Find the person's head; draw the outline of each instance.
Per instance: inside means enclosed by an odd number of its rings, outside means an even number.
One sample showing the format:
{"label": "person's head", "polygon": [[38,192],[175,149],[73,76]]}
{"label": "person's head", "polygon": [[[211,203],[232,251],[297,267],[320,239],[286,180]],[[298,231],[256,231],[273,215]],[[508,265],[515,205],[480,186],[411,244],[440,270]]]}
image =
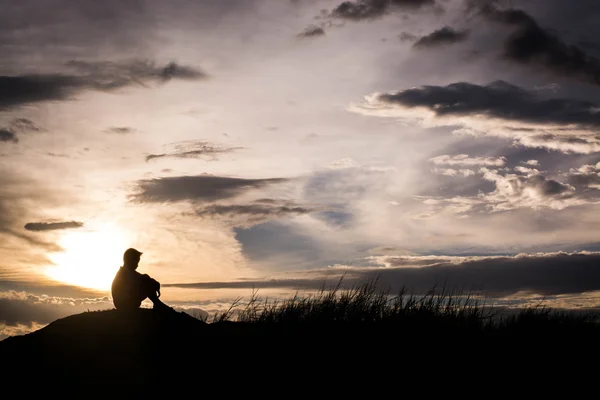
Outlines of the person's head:
{"label": "person's head", "polygon": [[129,248],[124,252],[123,257],[124,267],[126,267],[135,270],[138,266],[142,252],[140,252],[137,250],[133,248]]}

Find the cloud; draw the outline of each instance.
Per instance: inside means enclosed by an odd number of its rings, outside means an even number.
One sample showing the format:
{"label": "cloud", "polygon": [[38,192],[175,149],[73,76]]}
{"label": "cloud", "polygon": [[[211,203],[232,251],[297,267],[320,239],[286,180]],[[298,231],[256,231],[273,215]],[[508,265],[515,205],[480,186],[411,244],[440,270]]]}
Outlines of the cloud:
{"label": "cloud", "polygon": [[153,62],[145,60],[135,60],[127,62],[99,62],[69,61],[66,65],[70,73],[35,74],[11,76],[0,76],[0,109],[6,109],[29,103],[57,100],[64,100],[72,98],[75,94],[85,90],[112,91],[126,87],[133,86],[147,87],[152,83],[158,84],[167,82],[173,79],[194,80],[206,78],[207,74],[197,69],[172,62],[164,66],[157,66]]}
{"label": "cloud", "polygon": [[61,318],[87,311],[94,311],[114,308],[112,302],[108,297],[94,298],[74,298],[43,295],[36,295],[26,292],[10,290],[8,291],[0,292],[0,341],[8,336],[27,334],[41,328],[47,324]]}
{"label": "cloud", "polygon": [[8,326],[6,325],[0,324],[0,341],[12,336],[21,336],[38,330],[44,327],[47,324],[40,324],[33,322],[25,324],[17,324]]}
{"label": "cloud", "polygon": [[[235,226],[244,227],[248,227],[275,219],[298,215],[307,214],[313,211],[311,209],[282,201],[270,199],[262,199],[250,204],[213,204],[205,206],[196,210],[196,215],[203,217],[223,219],[231,223]],[[263,200],[271,200],[266,202]]]}
{"label": "cloud", "polygon": [[312,37],[316,37],[325,35],[325,32],[323,28],[316,25],[310,25],[297,35],[299,37],[308,38]]}
{"label": "cloud", "polygon": [[135,202],[146,203],[166,203],[184,201],[212,201],[233,198],[247,191],[255,189],[259,189],[269,185],[287,182],[289,180],[284,178],[252,179],[234,178],[208,175],[198,175],[196,176],[184,176],[170,177],[146,180],[141,180],[137,182],[138,193],[131,196],[131,200]]}
{"label": "cloud", "polygon": [[418,39],[413,45],[413,47],[420,48],[429,48],[442,46],[459,42],[466,40],[469,34],[469,32],[465,30],[461,31],[454,30],[453,28],[446,26],[442,28],[437,30],[436,30],[429,34]]}
{"label": "cloud", "polygon": [[528,176],[536,175],[540,174],[540,171],[534,168],[529,168],[521,166],[516,166],[513,171],[521,173]]}
{"label": "cloud", "polygon": [[534,166],[538,166],[540,165],[538,160],[534,160],[534,159],[532,160],[528,160],[524,162],[527,165]]}
{"label": "cloud", "polygon": [[360,164],[351,158],[343,158],[334,161],[328,164],[327,167],[333,169],[338,169],[357,168],[361,168]]}
{"label": "cloud", "polygon": [[14,132],[6,128],[1,128],[0,131],[0,142],[9,142],[18,143],[19,140]]}
{"label": "cloud", "polygon": [[154,159],[163,158],[198,158],[208,156],[212,161],[217,160],[216,155],[226,153],[232,152],[243,148],[239,147],[224,147],[212,144],[205,141],[187,141],[172,144],[168,146],[171,150],[169,152],[156,154],[150,154],[146,156],[146,162]]}
{"label": "cloud", "polygon": [[40,231],[60,230],[67,229],[73,229],[83,227],[83,223],[76,221],[64,221],[62,222],[32,222],[25,224],[24,228],[27,230],[39,232]]}
{"label": "cloud", "polygon": [[594,102],[564,98],[543,99],[536,92],[527,90],[503,81],[496,81],[486,85],[481,85],[464,82],[453,83],[446,86],[426,86],[387,93],[377,93],[366,97],[363,105],[350,105],[350,111],[376,116],[393,117],[409,122],[420,124],[425,127],[450,126],[456,128],[453,133],[479,136],[490,135],[512,139],[515,143],[528,147],[538,147],[560,151],[586,154],[600,151],[600,135],[597,131],[600,127],[600,106]]}
{"label": "cloud", "polygon": [[431,6],[435,5],[435,0],[359,0],[355,1],[346,1],[337,6],[331,13],[332,17],[356,21],[380,18],[387,13],[405,9],[418,9],[427,6]]}
{"label": "cloud", "polygon": [[538,174],[527,176],[525,177],[512,174],[503,175],[491,170],[484,170],[484,179],[495,183],[497,189],[488,195],[482,197],[492,205],[492,211],[497,211],[508,210],[521,207],[530,207],[534,209],[545,208],[545,207],[559,210],[574,205],[582,204],[582,200],[575,198],[575,189],[572,185],[565,184]]}
{"label": "cloud", "polygon": [[343,266],[297,273],[299,277],[261,280],[247,280],[228,282],[208,282],[165,285],[176,287],[206,289],[229,288],[250,289],[254,288],[321,289],[325,281],[335,283],[342,275],[345,287],[377,279],[377,284],[395,294],[403,288],[415,294],[425,294],[437,286],[438,290],[444,286],[450,290],[480,291],[490,296],[505,296],[525,292],[543,295],[555,295],[581,293],[600,290],[600,253],[592,252],[564,253],[565,252],[548,253],[520,254],[512,256],[439,256],[371,257],[371,261],[378,263],[384,267],[355,267]]}
{"label": "cloud", "polygon": [[435,167],[432,171],[435,173],[447,176],[454,176],[461,175],[465,177],[472,176],[476,174],[475,170],[466,168],[455,168],[453,167],[495,166],[499,167],[505,165],[506,161],[506,157],[470,157],[466,154],[453,155],[455,156],[445,155],[437,156],[429,159],[431,162],[437,166],[443,166],[446,168],[441,168]]}
{"label": "cloud", "polygon": [[[7,290],[9,291],[0,291],[0,341],[10,336],[23,335],[41,329],[49,323],[68,316],[90,311],[96,311],[114,309],[111,297],[72,297],[41,295],[36,295],[26,291]],[[177,312],[182,311],[197,318],[205,318],[209,315],[204,309],[185,304],[173,307]],[[144,302],[143,307],[148,306]]]}
{"label": "cloud", "polygon": [[479,170],[484,180],[494,183],[495,188],[492,192],[480,193],[476,196],[432,197],[417,197],[423,200],[423,203],[431,207],[430,212],[416,215],[417,218],[426,217],[442,212],[465,215],[477,213],[499,212],[515,210],[521,208],[562,210],[568,207],[586,204],[597,204],[600,200],[595,198],[586,198],[582,193],[578,193],[573,185],[555,180],[541,174],[538,170],[519,166],[514,169],[521,174],[492,170],[484,167]]}
{"label": "cloud", "polygon": [[600,84],[600,60],[588,54],[579,47],[564,43],[559,37],[540,27],[534,18],[522,10],[514,9],[501,10],[492,2],[480,2],[470,1],[470,8],[491,21],[497,22],[508,26],[515,27],[515,31],[510,34],[504,44],[504,58],[514,62],[544,68],[555,75],[574,78],[597,85]]}
{"label": "cloud", "polygon": [[[548,253],[520,254],[513,256],[445,257],[440,257],[428,260],[424,257],[390,257],[384,262],[392,267],[385,270],[381,275],[382,280],[388,279],[397,285],[402,282],[406,282],[417,291],[424,292],[434,284],[441,285],[445,284],[451,288],[480,289],[487,293],[498,296],[514,294],[520,292],[529,292],[542,295],[553,295],[579,293],[598,290],[600,287],[598,283],[589,281],[592,277],[600,276],[600,270],[597,266],[600,259],[600,253],[591,252],[569,253]],[[374,272],[366,271],[366,275],[375,276]],[[414,267],[416,263],[422,263],[423,267]]]}
{"label": "cloud", "polygon": [[151,82],[166,82],[173,79],[190,80],[194,80],[206,78],[208,76],[202,71],[192,67],[178,64],[174,62],[170,62],[164,66],[156,66],[155,63],[147,60],[135,60],[128,62],[117,63],[115,62],[90,62],[75,60],[67,61],[67,66],[74,68],[77,72],[82,73],[87,82],[99,90],[109,90],[134,84],[144,85]]}
{"label": "cloud", "polygon": [[540,98],[534,93],[503,81],[496,81],[484,86],[463,82],[455,83],[445,86],[425,86],[393,93],[381,94],[379,98],[383,103],[394,104],[410,108],[417,107],[423,107],[434,111],[437,116],[454,115],[460,116],[474,114],[491,118],[520,121],[531,123],[552,123],[565,125],[576,124],[588,127],[600,127],[600,108],[597,104],[587,101],[560,98],[547,100]]}
{"label": "cloud", "polygon": [[38,132],[43,130],[31,120],[26,118],[16,118],[11,121],[10,125],[13,129],[19,132]]}
{"label": "cloud", "polygon": [[568,176],[568,182],[575,186],[581,186],[587,189],[600,189],[600,163],[593,165],[584,165],[577,169],[570,169]]}
{"label": "cloud", "polygon": [[435,173],[447,176],[453,176],[462,175],[465,177],[471,176],[475,175],[475,171],[474,171],[470,169],[466,169],[460,168],[462,169],[442,168],[434,168],[433,171]]}
{"label": "cloud", "polygon": [[9,142],[18,143],[19,141],[17,134],[25,133],[30,132],[37,132],[41,130],[34,122],[28,119],[24,118],[16,118],[11,121],[9,127],[0,128],[0,142]]}
{"label": "cloud", "polygon": [[105,130],[106,133],[119,134],[130,134],[136,132],[136,128],[126,127],[110,127]]}
{"label": "cloud", "polygon": [[408,32],[403,32],[397,36],[401,42],[413,42],[418,40],[420,38],[419,37],[415,35]]}
{"label": "cloud", "polygon": [[430,161],[437,165],[448,165],[453,166],[457,165],[462,166],[504,166],[506,162],[506,157],[470,157],[466,154],[460,154],[458,155],[451,156],[449,155],[443,155],[431,158],[430,157]]}

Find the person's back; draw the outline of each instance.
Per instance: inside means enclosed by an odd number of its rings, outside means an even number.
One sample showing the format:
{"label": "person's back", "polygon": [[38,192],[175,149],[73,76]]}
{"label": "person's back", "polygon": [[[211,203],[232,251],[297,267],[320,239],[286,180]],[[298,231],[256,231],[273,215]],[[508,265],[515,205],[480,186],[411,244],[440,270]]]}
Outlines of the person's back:
{"label": "person's back", "polygon": [[154,309],[171,309],[158,299],[160,295],[160,283],[146,274],[141,274],[136,271],[142,253],[134,249],[130,248],[124,252],[124,263],[117,273],[112,283],[111,290],[114,306],[119,310],[134,310],[140,307],[143,300],[147,298],[151,300],[154,304]]}
{"label": "person's back", "polygon": [[136,271],[122,265],[117,273],[113,281],[111,289],[114,304],[116,309],[132,309],[139,308],[143,299],[139,301],[140,294],[141,278],[140,280],[141,274]]}

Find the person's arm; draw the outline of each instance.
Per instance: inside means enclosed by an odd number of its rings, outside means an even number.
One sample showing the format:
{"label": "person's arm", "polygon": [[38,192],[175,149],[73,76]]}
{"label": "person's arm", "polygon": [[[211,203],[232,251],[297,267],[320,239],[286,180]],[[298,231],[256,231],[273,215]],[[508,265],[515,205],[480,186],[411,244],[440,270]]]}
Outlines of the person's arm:
{"label": "person's arm", "polygon": [[152,278],[147,274],[142,274],[144,275],[139,274],[145,279],[147,279],[150,281],[154,284],[155,290],[157,292],[157,296],[160,297],[161,293],[160,292],[160,283],[156,280]]}

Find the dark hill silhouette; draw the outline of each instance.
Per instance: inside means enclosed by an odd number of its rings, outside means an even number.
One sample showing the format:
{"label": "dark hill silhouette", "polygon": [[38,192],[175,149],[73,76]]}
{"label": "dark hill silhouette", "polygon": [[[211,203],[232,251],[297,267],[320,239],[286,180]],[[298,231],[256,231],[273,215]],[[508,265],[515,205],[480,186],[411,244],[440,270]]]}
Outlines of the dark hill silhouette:
{"label": "dark hill silhouette", "polygon": [[420,382],[425,371],[436,374],[436,381],[465,374],[458,379],[469,379],[469,389],[485,384],[485,380],[471,382],[481,374],[501,373],[508,363],[514,374],[523,366],[530,375],[546,371],[549,365],[579,365],[600,355],[598,326],[576,316],[560,315],[554,317],[545,310],[528,310],[492,327],[480,311],[464,308],[453,311],[431,301],[432,297],[420,299],[420,303],[404,303],[399,307],[380,303],[381,297],[367,292],[358,291],[334,301],[328,295],[312,301],[294,300],[258,312],[251,306],[239,314],[239,322],[219,321],[207,323],[181,312],[161,312],[150,309],[140,309],[129,312],[111,310],[81,313],[60,319],[33,333],[0,341],[0,374],[5,390],[22,390],[43,395],[58,394],[63,397],[129,398],[156,397],[161,393],[185,395],[210,386],[230,396],[235,390],[249,390],[259,384],[271,389],[283,385],[285,392],[298,395],[299,391],[326,387],[333,390],[374,396],[376,390],[410,384]]}

